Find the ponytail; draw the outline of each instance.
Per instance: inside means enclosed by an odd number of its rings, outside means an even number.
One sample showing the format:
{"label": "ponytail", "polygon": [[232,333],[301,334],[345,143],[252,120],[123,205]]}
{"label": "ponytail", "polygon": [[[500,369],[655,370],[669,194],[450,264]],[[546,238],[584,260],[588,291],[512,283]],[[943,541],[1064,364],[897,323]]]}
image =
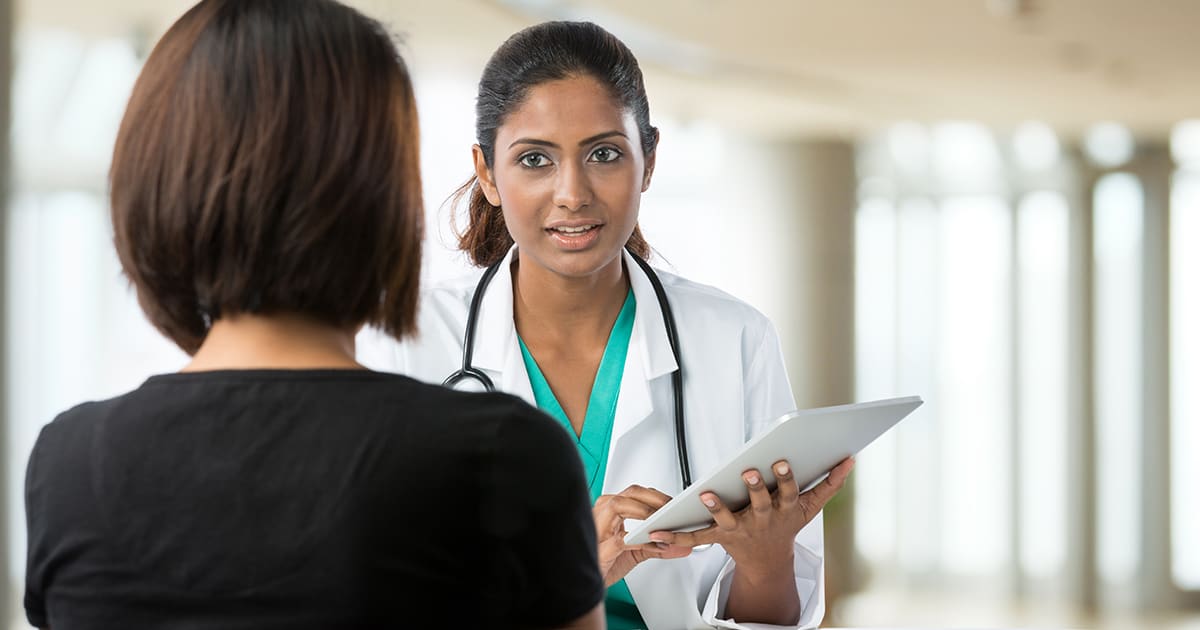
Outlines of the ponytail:
{"label": "ponytail", "polygon": [[[459,249],[465,252],[472,264],[481,267],[488,267],[504,258],[514,242],[507,228],[501,209],[489,203],[480,186],[476,175],[472,177],[457,189],[451,198],[452,218],[452,225],[459,241]],[[456,224],[457,212],[452,211],[462,205],[465,197],[467,201],[467,225],[465,230],[459,231]]]}

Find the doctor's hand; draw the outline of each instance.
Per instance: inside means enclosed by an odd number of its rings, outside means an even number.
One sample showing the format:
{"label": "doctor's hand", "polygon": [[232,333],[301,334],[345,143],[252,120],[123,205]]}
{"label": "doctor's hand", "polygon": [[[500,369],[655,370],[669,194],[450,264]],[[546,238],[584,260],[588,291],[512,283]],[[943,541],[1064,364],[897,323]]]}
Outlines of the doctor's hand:
{"label": "doctor's hand", "polygon": [[738,512],[730,511],[714,492],[702,492],[699,497],[713,517],[714,525],[692,532],[653,532],[650,537],[657,542],[686,547],[712,543],[721,544],[740,568],[765,573],[782,570],[785,562],[790,576],[795,537],[841,489],[854,465],[854,458],[847,458],[833,468],[827,478],[808,491],[801,494],[791,469],[785,460],[772,465],[778,486],[773,493],[768,490],[759,471],[754,469],[745,471],[742,476],[750,494],[750,505]]}
{"label": "doctor's hand", "polygon": [[636,485],[632,485],[615,495],[600,495],[593,507],[593,515],[597,532],[599,565],[607,588],[621,580],[638,564],[646,559],[655,558],[671,559],[684,557],[690,554],[691,547],[667,544],[653,543],[641,545],[625,545],[624,540],[627,533],[624,526],[625,519],[644,520],[668,502],[671,497],[657,490]]}

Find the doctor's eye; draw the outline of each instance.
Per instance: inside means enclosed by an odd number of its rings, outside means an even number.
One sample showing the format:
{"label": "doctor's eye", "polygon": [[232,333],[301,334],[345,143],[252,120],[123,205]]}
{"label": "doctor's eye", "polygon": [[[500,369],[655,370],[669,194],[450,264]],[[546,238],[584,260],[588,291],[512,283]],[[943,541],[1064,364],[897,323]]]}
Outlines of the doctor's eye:
{"label": "doctor's eye", "polygon": [[621,152],[614,148],[610,147],[600,147],[593,151],[590,157],[591,161],[602,163],[606,163],[615,161],[621,157]]}
{"label": "doctor's eye", "polygon": [[522,166],[529,168],[539,168],[549,165],[550,161],[546,156],[540,153],[528,153],[518,157],[518,163]]}

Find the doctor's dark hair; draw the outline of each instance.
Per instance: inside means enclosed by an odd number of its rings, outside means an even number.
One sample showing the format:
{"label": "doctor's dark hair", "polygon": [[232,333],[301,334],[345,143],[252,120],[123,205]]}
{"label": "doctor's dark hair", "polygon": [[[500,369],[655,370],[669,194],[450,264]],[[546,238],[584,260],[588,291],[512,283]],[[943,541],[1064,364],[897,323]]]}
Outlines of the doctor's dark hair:
{"label": "doctor's dark hair", "polygon": [[[494,166],[496,134],[508,116],[522,105],[532,88],[547,82],[581,76],[591,77],[607,87],[615,101],[631,113],[638,127],[642,151],[649,158],[657,146],[658,130],[650,124],[649,107],[642,74],[636,58],[626,45],[606,30],[591,22],[544,22],[517,32],[499,47],[486,65],[479,84],[476,106],[476,138],[489,169]],[[500,208],[489,204],[476,178],[472,177],[453,196],[455,206],[467,195],[468,226],[458,235],[460,247],[477,266],[488,266],[502,259],[513,244]],[[651,249],[636,225],[627,245],[640,256],[647,259]]]}
{"label": "doctor's dark hair", "polygon": [[423,221],[416,110],[409,73],[388,32],[377,22],[332,0],[202,0],[178,20],[154,47],[135,85],[116,140],[110,179],[111,214],[118,257],[150,322],[190,355],[200,347],[213,320],[236,314],[296,314],[346,328],[371,323],[397,339],[415,329]]}

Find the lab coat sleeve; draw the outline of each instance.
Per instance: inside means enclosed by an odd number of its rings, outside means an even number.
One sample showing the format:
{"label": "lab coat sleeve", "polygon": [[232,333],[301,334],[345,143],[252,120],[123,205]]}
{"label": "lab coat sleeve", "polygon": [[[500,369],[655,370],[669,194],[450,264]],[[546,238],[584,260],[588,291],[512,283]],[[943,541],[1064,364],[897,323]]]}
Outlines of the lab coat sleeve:
{"label": "lab coat sleeve", "polygon": [[[728,559],[718,575],[703,608],[702,617],[705,622],[715,627],[740,629],[797,628],[805,630],[818,627],[823,619],[825,609],[823,539],[823,515],[819,514],[797,535],[794,545],[794,579],[801,606],[801,616],[796,626],[777,626],[765,624],[739,623],[725,616],[726,605],[736,566],[732,559]],[[744,381],[746,440],[752,438],[779,416],[796,408],[788,378],[779,339],[772,325],[764,319],[758,339],[751,337],[743,341]]]}

